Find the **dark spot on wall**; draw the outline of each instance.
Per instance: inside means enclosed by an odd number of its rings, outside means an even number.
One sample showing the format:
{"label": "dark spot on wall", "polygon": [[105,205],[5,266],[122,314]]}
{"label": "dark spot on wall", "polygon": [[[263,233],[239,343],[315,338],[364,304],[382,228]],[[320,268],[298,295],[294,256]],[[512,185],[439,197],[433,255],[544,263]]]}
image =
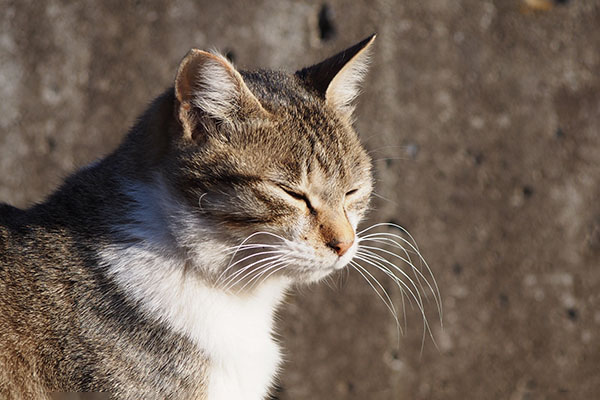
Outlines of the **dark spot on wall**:
{"label": "dark spot on wall", "polygon": [[578,310],[574,308],[568,308],[567,311],[567,315],[570,320],[575,321],[578,319]]}
{"label": "dark spot on wall", "polygon": [[504,307],[508,306],[509,302],[509,298],[507,294],[503,293],[500,293],[499,296],[499,300],[500,306]]}
{"label": "dark spot on wall", "polygon": [[49,152],[53,152],[56,148],[57,144],[55,139],[51,137],[49,137],[46,139],[49,151]]}
{"label": "dark spot on wall", "polygon": [[323,41],[328,41],[335,37],[336,33],[336,29],[333,20],[333,12],[331,8],[327,3],[323,3],[319,12],[318,17],[319,38]]}
{"label": "dark spot on wall", "polygon": [[460,276],[462,273],[463,268],[461,264],[457,263],[455,263],[452,268],[453,272],[456,276]]}
{"label": "dark spot on wall", "polygon": [[555,0],[556,4],[562,5],[566,5],[569,1],[570,0]]}
{"label": "dark spot on wall", "polygon": [[485,158],[482,152],[467,149],[466,153],[471,159],[475,166],[479,166],[483,163]]}
{"label": "dark spot on wall", "polygon": [[525,185],[522,189],[523,194],[525,198],[530,198],[533,194],[534,192],[532,187],[528,185]]}
{"label": "dark spot on wall", "polygon": [[559,126],[555,132],[555,137],[558,139],[563,139],[565,136],[565,134],[563,130]]}
{"label": "dark spot on wall", "polygon": [[231,49],[227,49],[225,52],[225,56],[229,61],[233,63],[236,59],[236,55],[234,51]]}
{"label": "dark spot on wall", "polygon": [[355,385],[351,382],[347,382],[347,389],[348,393],[353,393],[355,389]]}
{"label": "dark spot on wall", "polygon": [[597,216],[589,225],[587,232],[586,238],[586,242],[589,249],[594,250],[600,250],[600,216]]}

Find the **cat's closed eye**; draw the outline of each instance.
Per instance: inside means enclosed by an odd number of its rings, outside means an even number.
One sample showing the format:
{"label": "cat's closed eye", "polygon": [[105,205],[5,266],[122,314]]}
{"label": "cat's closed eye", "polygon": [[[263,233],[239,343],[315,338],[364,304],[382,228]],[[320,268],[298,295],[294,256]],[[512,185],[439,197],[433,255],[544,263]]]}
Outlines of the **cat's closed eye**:
{"label": "cat's closed eye", "polygon": [[345,194],[346,196],[347,197],[352,195],[356,193],[359,190],[356,188],[354,189],[353,189],[349,191]]}
{"label": "cat's closed eye", "polygon": [[313,208],[310,200],[306,194],[299,192],[282,185],[278,185],[281,190],[291,197],[297,200],[302,201],[306,204],[307,208],[312,212],[314,211],[314,208]]}

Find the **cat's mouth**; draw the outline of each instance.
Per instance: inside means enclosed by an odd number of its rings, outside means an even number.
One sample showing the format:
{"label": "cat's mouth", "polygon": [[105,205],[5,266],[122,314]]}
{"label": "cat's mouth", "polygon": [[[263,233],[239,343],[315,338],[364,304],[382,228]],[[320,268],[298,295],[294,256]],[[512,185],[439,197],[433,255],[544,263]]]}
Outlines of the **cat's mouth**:
{"label": "cat's mouth", "polygon": [[338,257],[338,258],[333,266],[334,270],[337,270],[342,269],[347,266],[354,257],[355,257],[358,247],[357,243],[355,242],[349,250],[343,255]]}
{"label": "cat's mouth", "polygon": [[222,271],[216,282],[218,285],[227,289],[253,287],[272,278],[284,276],[297,283],[309,283],[318,281],[335,272],[348,266],[356,255],[358,250],[358,242],[356,241],[340,256],[330,248],[324,246],[317,249],[307,242],[295,240],[288,240],[273,233],[257,232],[251,236],[240,245],[232,248],[233,256],[227,267]]}
{"label": "cat's mouth", "polygon": [[304,282],[315,282],[320,280],[335,272],[346,268],[350,263],[356,254],[358,247],[355,243],[343,256],[337,256],[333,262],[329,261],[317,262],[313,264],[300,267],[299,276],[296,276],[296,280]]}

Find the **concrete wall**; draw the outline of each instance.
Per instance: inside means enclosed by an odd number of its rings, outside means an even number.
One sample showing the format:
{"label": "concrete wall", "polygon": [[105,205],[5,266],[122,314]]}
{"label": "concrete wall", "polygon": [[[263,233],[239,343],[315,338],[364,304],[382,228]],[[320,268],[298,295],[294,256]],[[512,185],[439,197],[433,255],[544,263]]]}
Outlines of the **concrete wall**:
{"label": "concrete wall", "polygon": [[[281,330],[288,360],[281,382],[280,399],[592,399],[600,393],[600,57],[600,5],[595,0],[566,1],[546,11],[531,11],[519,0],[326,1],[326,11],[321,2],[251,1],[12,1],[0,0],[0,201],[25,207],[49,194],[69,172],[113,150],[145,105],[171,83],[178,62],[190,47],[218,48],[229,53],[239,66],[293,69],[315,62],[376,31],[378,36],[371,69],[357,111],[357,128],[376,162],[377,194],[369,223],[398,221],[413,234],[439,283],[444,305],[444,328],[440,327],[433,305],[426,308],[438,349],[427,336],[422,346],[423,328],[419,311],[408,308],[406,334],[398,336],[394,319],[368,285],[354,272],[341,276],[333,289],[324,284],[298,292],[281,313]],[[400,306],[400,295],[382,274],[376,274]]]}

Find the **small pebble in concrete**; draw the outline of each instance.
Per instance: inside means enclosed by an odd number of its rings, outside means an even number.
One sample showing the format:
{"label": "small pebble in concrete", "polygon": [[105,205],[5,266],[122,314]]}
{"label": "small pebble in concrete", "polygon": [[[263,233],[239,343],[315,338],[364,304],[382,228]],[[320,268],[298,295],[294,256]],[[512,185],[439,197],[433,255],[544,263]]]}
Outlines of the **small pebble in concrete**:
{"label": "small pebble in concrete", "polygon": [[410,158],[415,159],[416,159],[420,149],[417,143],[410,143],[406,145],[405,150],[405,151]]}

